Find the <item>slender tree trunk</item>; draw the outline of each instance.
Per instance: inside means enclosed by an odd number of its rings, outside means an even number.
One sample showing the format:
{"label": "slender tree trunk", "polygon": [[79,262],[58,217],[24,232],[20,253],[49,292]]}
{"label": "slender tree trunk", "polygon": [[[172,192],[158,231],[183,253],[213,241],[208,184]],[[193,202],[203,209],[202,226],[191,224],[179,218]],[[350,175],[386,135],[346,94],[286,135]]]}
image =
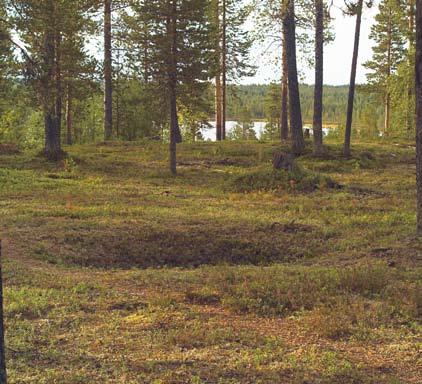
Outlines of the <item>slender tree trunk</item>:
{"label": "slender tree trunk", "polygon": [[171,5],[171,16],[167,21],[167,33],[170,38],[171,44],[170,60],[169,83],[170,120],[170,138],[169,142],[170,162],[170,170],[173,175],[177,174],[177,165],[176,150],[177,144],[182,141],[178,119],[177,108],[177,0],[171,0],[170,7]]}
{"label": "slender tree trunk", "polygon": [[60,160],[62,153],[61,149],[60,136],[58,130],[59,127],[57,123],[57,109],[56,96],[55,94],[57,90],[56,73],[56,65],[55,61],[56,55],[55,49],[56,47],[54,34],[49,31],[47,31],[44,36],[44,50],[43,65],[45,69],[45,75],[42,82],[43,92],[43,108],[45,132],[45,141],[44,152],[47,159],[54,161]]}
{"label": "slender tree trunk", "polygon": [[194,143],[196,142],[197,130],[195,126],[195,124],[193,124],[191,128],[192,142]]}
{"label": "slender tree trunk", "polygon": [[[116,138],[119,138],[120,134],[121,111],[120,109],[121,105],[120,100],[121,91],[120,86],[120,69],[121,71],[120,62],[120,50],[118,50],[117,61],[117,72],[115,88],[115,130]],[[135,136],[137,135],[132,135]]]}
{"label": "slender tree trunk", "polygon": [[416,5],[416,48],[415,71],[416,99],[416,154],[417,190],[417,231],[418,235],[422,235],[422,2],[417,0]]}
{"label": "slender tree trunk", "polygon": [[[148,60],[149,56],[148,44],[143,44],[143,76],[145,84],[148,84],[150,79],[150,75],[149,62]],[[143,40],[145,41],[149,41],[150,39],[150,35],[149,30],[147,25],[143,25]]]}
{"label": "slender tree trunk", "polygon": [[281,129],[280,127],[281,139],[282,141],[286,141],[289,135],[288,116],[288,76],[287,55],[286,44],[285,33],[283,33],[283,41],[282,64],[282,76],[281,99],[281,108],[280,121]]}
{"label": "slender tree trunk", "polygon": [[315,154],[320,155],[323,150],[322,112],[323,106],[323,55],[324,33],[324,4],[323,0],[315,0],[315,11],[316,15],[315,26],[315,77],[314,100],[313,132],[314,140],[314,150]]}
{"label": "slender tree trunk", "polygon": [[4,311],[3,306],[4,308],[3,297],[3,286],[2,263],[3,262],[2,255],[2,243],[0,239],[0,384],[7,384],[6,360],[5,357],[5,339],[4,316]]}
{"label": "slender tree trunk", "polygon": [[57,140],[61,143],[62,119],[63,95],[62,85],[61,62],[61,36],[59,32],[55,37],[55,41],[56,47],[55,46],[56,56],[55,62],[56,92],[55,96],[56,100],[56,126],[57,124],[56,133],[58,136]]}
{"label": "slender tree trunk", "polygon": [[290,109],[290,123],[292,134],[292,151],[296,154],[301,154],[303,151],[305,146],[303,134],[303,127],[298,80],[297,68],[295,20],[294,0],[285,0],[287,4],[286,12],[283,21],[283,28],[285,35],[288,72],[289,103]]}
{"label": "slender tree trunk", "polygon": [[72,97],[71,92],[68,85],[67,89],[66,108],[66,141],[67,145],[72,145],[73,143],[73,136],[72,138],[73,132],[73,120],[72,101]]}
{"label": "slender tree trunk", "polygon": [[220,11],[219,0],[215,0],[215,14],[217,35],[216,44],[216,51],[218,63],[217,64],[217,73],[215,79],[215,87],[216,85],[215,94],[215,105],[216,127],[216,140],[221,142],[222,138],[222,89],[221,76],[222,78],[221,69],[222,61],[221,52],[220,15]]}
{"label": "slender tree trunk", "polygon": [[112,121],[112,96],[113,92],[112,85],[112,30],[111,13],[112,15],[111,6],[112,0],[104,0],[104,134],[105,140],[110,140],[112,137],[113,122]]}
{"label": "slender tree trunk", "polygon": [[222,138],[222,93],[221,78],[221,74],[222,73],[218,72],[215,79],[216,87],[215,98],[216,120],[216,140],[221,142]]}
{"label": "slender tree trunk", "polygon": [[226,122],[227,100],[227,19],[226,21],[227,7],[226,0],[223,0],[222,7],[222,140],[226,140]]}
{"label": "slender tree trunk", "polygon": [[360,35],[362,12],[363,4],[363,0],[359,0],[357,7],[356,22],[353,54],[350,80],[347,112],[347,116],[345,134],[345,139],[343,153],[345,157],[350,157],[350,147],[353,115],[355,91],[356,75],[358,55],[359,49]]}
{"label": "slender tree trunk", "polygon": [[384,136],[388,136],[391,123],[391,97],[389,92],[387,91],[385,96],[385,100],[384,105],[385,103],[384,110],[385,108],[384,125]]}
{"label": "slender tree trunk", "polygon": [[392,12],[390,8],[389,12],[389,16],[387,28],[387,69],[385,99],[385,105],[384,128],[384,136],[388,135],[390,130],[391,114],[391,99],[389,87],[390,86],[391,66],[392,66],[391,62],[392,42]]}
{"label": "slender tree trunk", "polygon": [[[412,64],[411,57],[415,43],[414,37],[415,23],[415,0],[408,0],[408,51],[409,49],[408,59],[409,69]],[[414,111],[412,107],[412,102],[414,95],[415,91],[413,83],[409,77],[407,85],[407,103],[406,121],[407,131],[410,133],[412,130],[414,118]]]}

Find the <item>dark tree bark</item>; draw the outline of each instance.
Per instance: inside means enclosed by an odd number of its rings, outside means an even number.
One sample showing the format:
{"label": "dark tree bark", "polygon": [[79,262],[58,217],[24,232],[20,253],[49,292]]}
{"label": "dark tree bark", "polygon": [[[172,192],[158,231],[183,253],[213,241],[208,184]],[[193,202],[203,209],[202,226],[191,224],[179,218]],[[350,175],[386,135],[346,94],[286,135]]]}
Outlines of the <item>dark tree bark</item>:
{"label": "dark tree bark", "polygon": [[62,118],[63,96],[62,85],[61,62],[61,36],[58,32],[55,37],[55,45],[56,43],[55,49],[56,53],[55,64],[55,76],[56,92],[55,96],[56,100],[56,113],[55,111],[56,116],[57,134],[60,142],[61,141],[62,123]]}
{"label": "dark tree bark", "polygon": [[47,31],[44,36],[44,50],[43,65],[45,69],[45,73],[42,80],[43,96],[43,106],[45,133],[45,141],[44,152],[47,159],[54,161],[59,160],[62,156],[59,127],[58,123],[57,110],[58,105],[56,96],[57,88],[57,82],[56,65],[55,61],[56,57],[56,47],[55,36],[51,31]]}
{"label": "dark tree bark", "polygon": [[218,72],[215,79],[216,83],[215,105],[216,113],[216,140],[221,142],[222,138],[222,93],[221,76],[221,72]]}
{"label": "dark tree bark", "polygon": [[348,100],[347,115],[345,134],[345,139],[343,153],[345,157],[350,157],[350,147],[353,115],[356,78],[357,63],[358,57],[360,37],[361,22],[363,5],[363,0],[359,0],[356,6],[356,22],[354,42],[354,46],[351,71]]}
{"label": "dark tree bark", "polygon": [[315,23],[315,77],[314,100],[313,132],[314,140],[314,150],[315,154],[320,155],[323,150],[322,112],[323,106],[323,59],[324,29],[324,4],[323,0],[315,0],[315,16],[316,14]]}
{"label": "dark tree bark", "polygon": [[416,47],[415,70],[416,100],[416,153],[417,189],[417,231],[418,235],[422,235],[422,2],[417,0],[416,5]]}
{"label": "dark tree bark", "polygon": [[167,21],[167,34],[171,42],[171,46],[169,54],[169,71],[168,75],[169,91],[170,117],[170,138],[169,142],[170,162],[170,170],[173,175],[177,174],[177,164],[176,151],[177,143],[181,143],[182,139],[178,120],[177,107],[177,0],[171,0],[170,7],[171,5],[171,15]]}
{"label": "dark tree bark", "polygon": [[221,132],[222,136],[222,140],[225,140],[226,136],[226,122],[227,100],[227,27],[226,22],[227,24],[226,15],[227,11],[226,6],[226,0],[223,0],[222,5],[222,69],[222,120],[221,124],[222,124]]}
{"label": "dark tree bark", "polygon": [[72,96],[68,86],[67,92],[66,103],[66,141],[67,145],[72,145],[73,143],[73,121],[72,100]]}
{"label": "dark tree bark", "polygon": [[[411,80],[409,79],[407,86],[407,101],[406,124],[407,130],[409,133],[412,131],[415,112],[412,107],[412,100],[414,96],[415,90]],[[408,43],[411,53],[411,48],[413,48],[415,43],[414,37],[415,19],[415,0],[408,0],[408,29],[409,27],[408,36]],[[410,67],[411,63],[411,58],[409,54],[408,61]]]}
{"label": "dark tree bark", "polygon": [[303,127],[298,80],[296,50],[296,33],[294,0],[285,0],[286,7],[283,22],[283,29],[285,36],[288,72],[289,103],[290,111],[290,123],[292,135],[292,151],[296,154],[301,154],[303,151],[305,146],[303,134]]}
{"label": "dark tree bark", "polygon": [[113,117],[112,104],[112,96],[113,92],[112,85],[112,37],[111,6],[112,0],[104,0],[104,134],[105,140],[110,140],[112,137],[112,121]]}
{"label": "dark tree bark", "polygon": [[281,140],[283,141],[287,140],[289,136],[288,115],[288,76],[287,57],[286,46],[285,35],[283,32],[283,41],[282,64],[282,75],[281,98],[281,105],[280,122],[280,126]]}
{"label": "dark tree bark", "polygon": [[176,91],[176,87],[172,80],[170,80],[169,92],[170,102],[170,140],[169,144],[170,160],[170,170],[172,174],[176,174],[177,172],[176,143],[177,145],[176,133],[179,128],[178,126],[177,105],[176,100],[177,96]]}
{"label": "dark tree bark", "polygon": [[3,298],[3,288],[2,265],[2,244],[0,239],[0,384],[7,384],[6,360],[5,359],[5,336],[4,321]]}
{"label": "dark tree bark", "polygon": [[221,53],[220,18],[220,10],[219,1],[215,1],[215,15],[216,21],[217,39],[216,50],[218,58],[217,68],[217,72],[215,80],[216,85],[215,102],[216,126],[216,140],[221,142],[222,138],[222,83],[221,79],[222,77],[221,70],[222,60]]}
{"label": "dark tree bark", "polygon": [[391,112],[391,97],[389,89],[389,81],[391,74],[392,58],[391,60],[392,50],[392,12],[390,8],[387,30],[387,78],[386,91],[384,103],[384,135],[387,136],[390,130]]}

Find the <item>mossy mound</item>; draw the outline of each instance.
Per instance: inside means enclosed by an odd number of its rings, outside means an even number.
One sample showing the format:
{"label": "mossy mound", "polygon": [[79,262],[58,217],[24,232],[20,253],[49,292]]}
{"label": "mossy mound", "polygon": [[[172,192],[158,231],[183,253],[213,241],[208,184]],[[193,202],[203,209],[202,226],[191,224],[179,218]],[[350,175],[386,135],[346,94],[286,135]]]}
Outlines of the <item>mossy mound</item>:
{"label": "mossy mound", "polygon": [[286,191],[293,192],[297,191],[305,193],[309,193],[319,189],[341,189],[340,185],[329,177],[321,174],[313,173],[297,166],[294,171],[290,172],[282,170],[270,170],[249,172],[236,177],[229,181],[228,185],[228,189],[233,192],[244,193],[256,191],[265,191],[269,192]]}

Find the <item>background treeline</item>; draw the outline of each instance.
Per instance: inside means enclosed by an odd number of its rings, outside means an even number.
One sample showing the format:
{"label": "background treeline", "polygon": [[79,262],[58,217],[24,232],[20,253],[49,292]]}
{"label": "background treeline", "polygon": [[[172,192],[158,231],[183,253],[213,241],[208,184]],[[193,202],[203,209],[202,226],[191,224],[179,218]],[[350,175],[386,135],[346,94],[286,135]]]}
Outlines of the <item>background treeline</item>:
{"label": "background treeline", "polygon": [[[237,85],[230,88],[230,96],[228,99],[228,118],[235,120],[241,120],[245,110],[249,112],[252,119],[269,121],[272,117],[277,118],[276,110],[281,99],[279,95],[280,84],[259,84],[255,85]],[[358,87],[355,102],[355,126],[374,131],[381,129],[383,122],[383,108],[370,93],[366,92],[362,87]],[[323,120],[326,125],[340,126],[344,125],[345,119],[345,107],[347,103],[348,91],[348,85],[335,86],[324,85],[324,89],[323,100],[324,104],[323,115]],[[301,84],[299,89],[301,98],[302,111],[304,122],[308,124],[312,122],[313,114],[314,85]]]}
{"label": "background treeline", "polygon": [[[4,92],[1,99],[0,134],[0,142],[18,142],[24,147],[39,147],[43,141],[43,121],[41,111],[31,105],[29,95],[24,84],[18,81],[11,81],[8,87],[3,88]],[[161,128],[145,123],[146,110],[141,96],[142,83],[129,79],[120,79],[114,81],[113,116],[116,138],[129,141],[147,138],[160,138],[162,133]],[[260,84],[258,85],[233,85],[229,87],[227,97],[227,119],[240,122],[259,120],[278,122],[281,99],[279,95],[280,84]],[[100,82],[91,90],[91,94],[82,101],[75,100],[73,107],[73,120],[74,142],[81,144],[103,140],[103,96]],[[357,133],[363,137],[376,137],[382,131],[384,122],[384,108],[377,98],[364,90],[358,89],[354,111],[355,117],[353,126]],[[323,117],[324,125],[342,128],[345,122],[345,107],[348,95],[348,86],[324,86],[324,104]],[[313,115],[313,97],[314,87],[310,85],[300,85],[302,111],[305,124],[311,124]],[[211,84],[206,99],[208,110],[203,115],[204,129],[207,122],[216,119],[212,109],[214,88]],[[397,126],[397,132],[406,135],[406,131]],[[66,141],[66,131],[62,131],[62,140]],[[183,134],[190,137],[190,132],[183,130]],[[409,134],[413,135],[413,129]]]}

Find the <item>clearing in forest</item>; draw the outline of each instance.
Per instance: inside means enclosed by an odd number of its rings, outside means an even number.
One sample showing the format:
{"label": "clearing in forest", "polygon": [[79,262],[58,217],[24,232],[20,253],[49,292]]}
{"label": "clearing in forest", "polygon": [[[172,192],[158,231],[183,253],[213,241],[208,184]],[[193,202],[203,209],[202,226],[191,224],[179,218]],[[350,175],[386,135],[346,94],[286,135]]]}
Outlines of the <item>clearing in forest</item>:
{"label": "clearing in forest", "polygon": [[327,156],[318,159],[307,153],[298,160],[299,168],[290,174],[271,170],[271,157],[280,144],[245,142],[217,144],[206,142],[179,146],[179,176],[173,177],[167,172],[167,147],[158,143],[120,143],[68,147],[69,157],[56,166],[31,153],[8,152],[0,154],[0,206],[5,268],[6,322],[10,383],[303,383],[420,383],[422,243],[410,235],[415,229],[415,148],[408,144],[362,143],[355,145],[352,159],[343,160],[339,143],[329,141]]}

